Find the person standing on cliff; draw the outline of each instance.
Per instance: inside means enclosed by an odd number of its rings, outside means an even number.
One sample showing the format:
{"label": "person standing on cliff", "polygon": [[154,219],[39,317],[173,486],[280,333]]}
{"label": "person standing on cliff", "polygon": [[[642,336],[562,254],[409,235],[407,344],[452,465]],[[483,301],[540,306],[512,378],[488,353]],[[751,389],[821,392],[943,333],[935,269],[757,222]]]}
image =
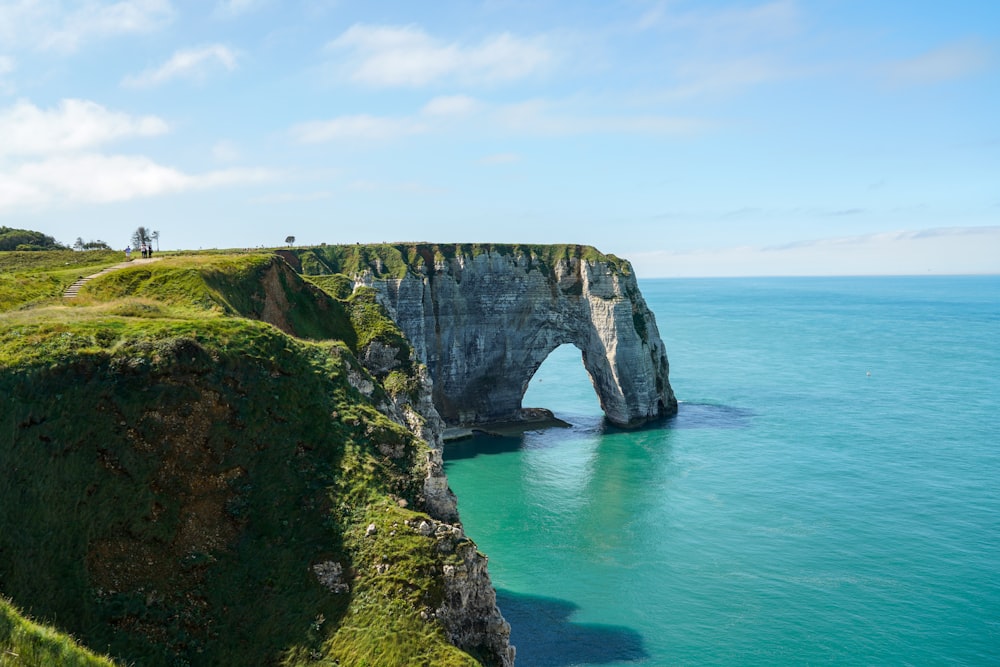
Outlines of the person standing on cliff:
{"label": "person standing on cliff", "polygon": [[130,261],[131,257],[131,247],[127,246],[125,250],[126,257],[126,261]]}

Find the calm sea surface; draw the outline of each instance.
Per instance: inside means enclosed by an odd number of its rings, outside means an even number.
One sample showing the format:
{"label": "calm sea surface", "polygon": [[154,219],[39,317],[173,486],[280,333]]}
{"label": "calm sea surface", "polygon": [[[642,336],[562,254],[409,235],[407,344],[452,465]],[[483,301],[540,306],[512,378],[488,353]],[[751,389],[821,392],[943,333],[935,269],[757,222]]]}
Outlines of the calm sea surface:
{"label": "calm sea surface", "polygon": [[1000,277],[956,277],[655,280],[640,284],[667,347],[680,415],[657,428],[627,433],[606,425],[577,350],[567,345],[552,353],[533,380],[523,404],[551,408],[574,427],[530,432],[519,438],[480,438],[448,446],[447,471],[467,532],[490,557],[490,568],[522,667],[583,665],[1000,664]]}

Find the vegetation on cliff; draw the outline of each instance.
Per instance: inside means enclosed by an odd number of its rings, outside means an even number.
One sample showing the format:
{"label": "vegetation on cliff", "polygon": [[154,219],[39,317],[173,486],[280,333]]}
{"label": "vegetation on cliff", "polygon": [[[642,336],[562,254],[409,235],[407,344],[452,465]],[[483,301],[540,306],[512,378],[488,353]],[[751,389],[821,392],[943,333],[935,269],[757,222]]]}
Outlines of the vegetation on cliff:
{"label": "vegetation on cliff", "polygon": [[[71,304],[57,297],[72,280],[120,260],[120,254],[89,253],[0,253],[0,470],[0,591],[22,610],[127,665],[212,664],[475,665],[475,658],[451,645],[435,612],[445,604],[442,570],[473,544],[462,537],[442,550],[441,540],[419,529],[430,518],[421,512],[429,446],[378,408],[386,397],[414,387],[416,368],[397,330],[369,293],[347,294],[336,277],[308,283],[272,254],[178,256],[114,271],[88,284]],[[18,654],[20,645],[2,643],[27,621],[5,605],[0,610],[0,646]],[[380,377],[369,374],[358,359],[377,349],[398,357]],[[57,638],[58,650],[78,656],[63,664],[107,664]],[[39,657],[15,664],[61,664]]]}
{"label": "vegetation on cliff", "polygon": [[30,305],[41,300],[55,298],[62,294],[63,290],[79,278],[91,274],[125,259],[123,253],[99,250],[84,252],[77,252],[69,250],[37,252],[20,251],[0,252],[0,312]]}
{"label": "vegetation on cliff", "polygon": [[50,627],[38,624],[28,619],[6,600],[0,596],[0,665],[44,665],[48,667],[112,667],[112,661],[104,657],[98,656],[87,650],[70,637]]}
{"label": "vegetation on cliff", "polygon": [[40,232],[0,226],[0,251],[10,251],[14,250],[25,251],[33,251],[64,248],[55,239]]}
{"label": "vegetation on cliff", "polygon": [[461,257],[472,258],[485,254],[519,258],[547,273],[561,260],[575,260],[604,263],[623,273],[631,273],[632,269],[628,262],[610,254],[605,254],[590,246],[571,244],[557,244],[551,245],[475,243],[467,244],[401,243],[370,245],[331,245],[293,250],[301,266],[301,272],[307,275],[342,274],[354,276],[369,273],[378,278],[400,278],[410,271],[419,273],[433,269],[436,264],[449,262]]}

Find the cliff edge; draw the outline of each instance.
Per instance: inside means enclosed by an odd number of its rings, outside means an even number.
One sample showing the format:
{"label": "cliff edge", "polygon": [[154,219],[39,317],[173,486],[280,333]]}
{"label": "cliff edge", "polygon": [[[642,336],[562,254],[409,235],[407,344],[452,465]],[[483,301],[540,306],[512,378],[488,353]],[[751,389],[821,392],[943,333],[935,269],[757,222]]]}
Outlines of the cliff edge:
{"label": "cliff edge", "polygon": [[644,302],[630,263],[587,246],[571,245],[536,246],[495,244],[399,244],[375,246],[329,246],[296,252],[299,269],[308,274],[342,273],[356,284],[373,287],[426,366],[433,382],[433,399],[438,412],[449,425],[472,425],[519,420],[521,401],[531,379],[546,357],[560,345],[569,343],[581,350],[583,361],[607,418],[618,426],[633,427],[676,413],[677,403],[669,382],[669,363],[653,314]]}

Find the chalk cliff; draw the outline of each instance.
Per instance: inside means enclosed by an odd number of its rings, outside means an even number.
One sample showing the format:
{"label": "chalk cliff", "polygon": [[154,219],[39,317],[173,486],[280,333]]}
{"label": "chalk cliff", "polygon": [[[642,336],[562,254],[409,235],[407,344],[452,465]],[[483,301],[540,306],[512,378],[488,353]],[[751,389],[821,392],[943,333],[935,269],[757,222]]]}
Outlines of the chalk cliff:
{"label": "chalk cliff", "polygon": [[345,273],[358,284],[373,287],[428,369],[433,383],[433,401],[444,421],[454,426],[518,420],[522,406],[521,400],[534,373],[553,349],[568,342],[579,348],[607,419],[620,426],[636,426],[676,412],[676,401],[668,380],[669,363],[654,317],[641,295],[630,263],[586,246],[557,246],[400,244],[376,246],[331,246],[310,250],[300,257],[303,271],[317,273]]}

